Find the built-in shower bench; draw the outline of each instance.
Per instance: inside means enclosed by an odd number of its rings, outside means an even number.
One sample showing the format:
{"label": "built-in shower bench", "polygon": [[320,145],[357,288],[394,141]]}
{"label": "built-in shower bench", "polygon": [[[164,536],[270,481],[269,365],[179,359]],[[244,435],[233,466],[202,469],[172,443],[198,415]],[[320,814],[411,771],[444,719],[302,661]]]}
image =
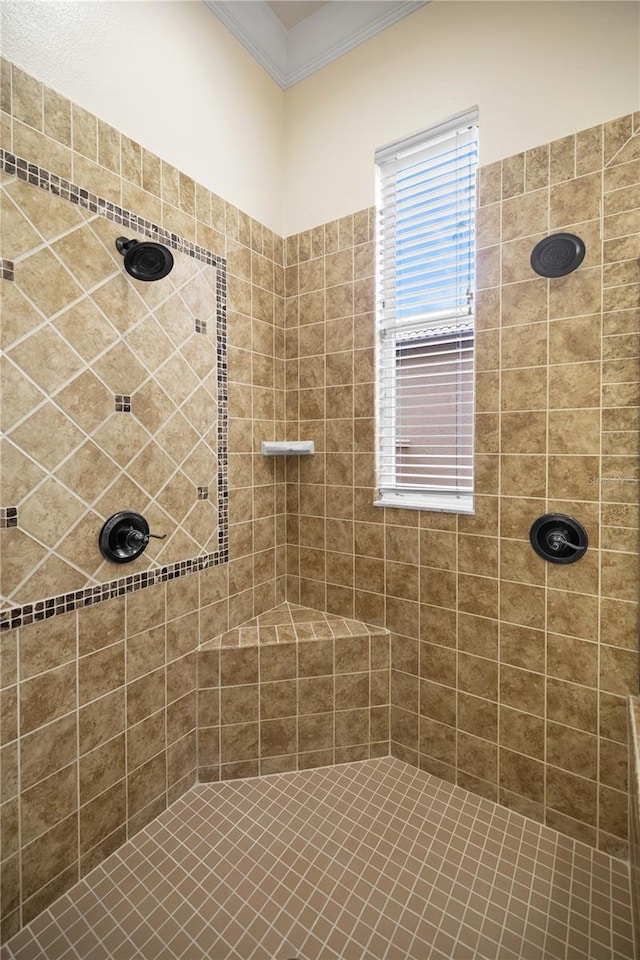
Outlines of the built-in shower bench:
{"label": "built-in shower bench", "polygon": [[284,603],[204,644],[198,652],[198,767],[201,782],[288,771],[389,755],[389,631],[384,628],[294,604]]}

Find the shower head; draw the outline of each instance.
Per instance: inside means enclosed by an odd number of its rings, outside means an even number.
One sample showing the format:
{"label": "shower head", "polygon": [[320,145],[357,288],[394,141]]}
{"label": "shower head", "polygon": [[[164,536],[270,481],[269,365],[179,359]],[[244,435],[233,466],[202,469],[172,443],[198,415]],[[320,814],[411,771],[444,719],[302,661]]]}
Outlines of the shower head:
{"label": "shower head", "polygon": [[124,236],[116,239],[117,250],[124,256],[124,268],[135,279],[141,281],[154,281],[162,279],[169,274],[174,264],[174,260],[170,251],[164,246],[154,242],[140,242],[134,239],[127,240]]}
{"label": "shower head", "polygon": [[578,268],[584,259],[586,250],[584,242],[578,236],[568,233],[556,233],[545,238],[538,242],[532,252],[530,260],[533,270],[541,276],[549,278],[555,278],[565,276]]}

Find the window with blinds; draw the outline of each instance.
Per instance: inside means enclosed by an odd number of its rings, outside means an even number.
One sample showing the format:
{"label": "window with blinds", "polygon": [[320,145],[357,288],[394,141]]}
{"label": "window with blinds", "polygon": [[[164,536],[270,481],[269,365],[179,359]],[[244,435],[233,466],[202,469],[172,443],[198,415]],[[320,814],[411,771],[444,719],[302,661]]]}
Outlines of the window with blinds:
{"label": "window with blinds", "polygon": [[474,111],[376,152],[377,192],[377,447],[378,505],[473,513],[474,314],[475,244],[475,185],[478,156],[478,114]]}

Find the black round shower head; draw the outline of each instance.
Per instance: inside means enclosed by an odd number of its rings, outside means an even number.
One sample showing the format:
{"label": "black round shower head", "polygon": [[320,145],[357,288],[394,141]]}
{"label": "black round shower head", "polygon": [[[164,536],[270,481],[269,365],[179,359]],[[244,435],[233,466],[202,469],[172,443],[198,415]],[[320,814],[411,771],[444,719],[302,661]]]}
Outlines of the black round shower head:
{"label": "black round shower head", "polygon": [[116,241],[117,250],[124,256],[124,265],[127,272],[135,279],[142,281],[154,281],[162,279],[169,274],[173,267],[174,261],[172,254],[166,247],[154,242],[140,242],[134,239],[128,240],[124,237],[119,237]]}
{"label": "black round shower head", "polygon": [[584,242],[574,234],[566,233],[556,233],[541,240],[533,249],[530,260],[533,270],[541,276],[551,278],[562,277],[572,272],[579,267],[584,258],[586,250]]}

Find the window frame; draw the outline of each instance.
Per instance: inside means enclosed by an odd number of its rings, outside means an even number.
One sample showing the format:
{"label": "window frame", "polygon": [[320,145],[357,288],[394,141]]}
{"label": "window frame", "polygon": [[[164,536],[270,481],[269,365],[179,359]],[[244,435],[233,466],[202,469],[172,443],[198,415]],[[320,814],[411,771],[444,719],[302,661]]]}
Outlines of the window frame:
{"label": "window frame", "polygon": [[[382,201],[383,190],[398,172],[388,173],[389,161],[401,160],[454,137],[457,132],[475,128],[475,149],[479,124],[479,110],[474,108],[414,135],[376,151],[376,399],[376,475],[377,495],[373,501],[376,506],[466,514],[474,514],[474,449],[473,442],[475,385],[474,368],[475,290],[470,290],[466,311],[460,306],[440,312],[433,310],[401,320],[397,315],[391,320],[386,319],[384,297],[389,285],[382,274],[388,270],[388,253],[389,241],[384,232],[388,212]],[[463,455],[459,451],[471,445],[471,489],[462,489],[460,484],[389,483],[389,476],[397,480],[399,448],[397,404],[399,348],[403,331],[407,342],[416,333],[416,343],[459,342],[458,348],[451,351],[452,361],[458,363],[457,376],[464,376],[462,354],[470,352],[471,380],[470,408],[466,412],[469,421],[468,434],[456,432],[454,467]],[[465,249],[475,262],[475,219],[476,207],[475,184],[478,167],[476,155],[470,197],[472,239]],[[463,379],[453,396],[457,402],[462,395]],[[391,266],[396,291],[395,258]],[[392,241],[397,252],[397,239],[394,231]],[[471,276],[476,275],[471,264]],[[395,219],[395,203],[392,214]]]}

